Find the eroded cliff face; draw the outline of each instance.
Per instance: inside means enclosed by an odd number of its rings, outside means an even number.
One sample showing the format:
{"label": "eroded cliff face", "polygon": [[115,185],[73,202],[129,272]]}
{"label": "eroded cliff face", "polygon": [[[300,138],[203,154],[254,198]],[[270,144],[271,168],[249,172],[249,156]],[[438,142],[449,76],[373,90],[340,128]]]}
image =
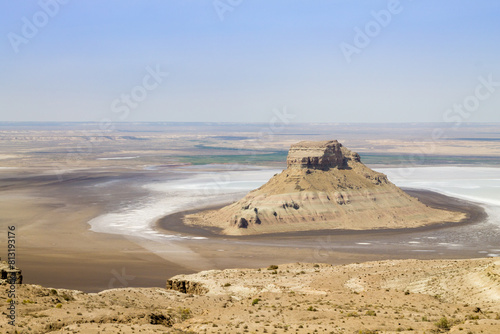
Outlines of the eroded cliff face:
{"label": "eroded cliff face", "polygon": [[167,290],[172,290],[187,294],[191,294],[202,295],[209,291],[204,287],[202,283],[179,279],[174,278],[167,280],[166,287]]}
{"label": "eroded cliff face", "polygon": [[287,159],[287,168],[301,168],[322,170],[326,171],[332,168],[347,168],[350,160],[360,161],[359,155],[346,149],[336,140],[330,141],[303,141],[296,144],[292,145],[289,151]]}
{"label": "eroded cliff face", "polygon": [[287,169],[271,178],[266,184],[251,192],[241,200],[220,209],[187,216],[184,222],[191,224],[221,227],[224,234],[238,235],[326,229],[368,229],[416,227],[436,223],[459,221],[465,217],[463,213],[452,212],[430,208],[404,192],[390,182],[384,174],[373,171],[361,163],[359,155],[342,146],[338,141],[303,141],[291,146],[287,159]]}
{"label": "eroded cliff face", "polygon": [[9,284],[22,284],[23,279],[22,272],[20,269],[16,268],[11,268],[8,264],[8,263],[4,261],[0,261],[0,285]]}

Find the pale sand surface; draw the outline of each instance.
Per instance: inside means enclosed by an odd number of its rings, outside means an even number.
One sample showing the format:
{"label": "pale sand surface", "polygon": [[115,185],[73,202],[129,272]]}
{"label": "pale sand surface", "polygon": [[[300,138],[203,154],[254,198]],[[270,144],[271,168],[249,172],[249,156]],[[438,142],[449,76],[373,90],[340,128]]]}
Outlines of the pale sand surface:
{"label": "pale sand surface", "polygon": [[[80,175],[65,184],[58,182],[53,176],[37,177],[40,182],[24,187],[18,184],[18,189],[2,191],[0,205],[0,226],[3,231],[7,231],[7,226],[16,225],[17,266],[22,269],[26,283],[34,283],[52,287],[61,287],[79,289],[87,291],[98,291],[114,287],[139,286],[162,286],[168,276],[176,273],[193,272],[168,261],[146,250],[134,241],[118,235],[96,233],[89,230],[88,220],[107,211],[107,204],[95,197],[86,197],[82,188],[84,183],[93,181],[84,180],[89,176]],[[7,233],[0,233],[0,243],[5,245]],[[115,193],[113,201],[120,202],[119,193]],[[6,249],[1,249],[2,258],[6,257]],[[119,280],[124,276],[129,279]]]}
{"label": "pale sand surface", "polygon": [[[228,239],[192,229],[175,230],[175,234],[189,234],[209,236],[208,240],[185,240],[161,244],[139,239],[89,231],[87,222],[98,215],[106,212],[122,201],[142,195],[141,190],[119,186],[112,194],[98,193],[87,185],[124,178],[132,182],[144,182],[138,172],[107,171],[96,173],[80,173],[68,174],[67,181],[59,182],[52,176],[37,176],[30,178],[3,178],[0,206],[0,228],[5,231],[8,225],[16,224],[17,264],[23,271],[26,283],[35,283],[49,287],[78,289],[86,291],[98,291],[114,287],[163,286],[166,278],[182,273],[191,273],[199,270],[244,267],[256,268],[272,263],[303,262],[324,262],[338,264],[386,259],[419,258],[423,259],[442,258],[479,257],[477,250],[443,250],[438,253],[413,252],[405,246],[393,246],[363,247],[355,243],[362,243],[368,239],[391,240],[412,236],[417,231],[405,231],[346,232],[329,235],[322,233],[289,234],[280,236]],[[470,223],[484,218],[477,206],[471,206],[467,210],[472,215]],[[427,199],[440,198],[447,206],[454,203],[448,198],[427,193]],[[178,214],[165,218],[183,228]],[[6,240],[6,233],[1,233],[0,241],[3,245]],[[6,251],[1,249],[3,258]]]}

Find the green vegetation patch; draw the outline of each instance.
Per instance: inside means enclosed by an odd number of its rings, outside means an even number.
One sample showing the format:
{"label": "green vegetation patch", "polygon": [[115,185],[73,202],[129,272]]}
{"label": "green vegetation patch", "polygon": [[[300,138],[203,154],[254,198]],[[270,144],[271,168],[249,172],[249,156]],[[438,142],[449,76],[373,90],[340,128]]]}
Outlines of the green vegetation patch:
{"label": "green vegetation patch", "polygon": [[260,154],[231,155],[203,155],[181,156],[175,157],[182,163],[189,163],[194,165],[219,164],[250,164],[273,163],[280,162],[282,163],[286,161],[287,151],[281,151],[279,152]]}

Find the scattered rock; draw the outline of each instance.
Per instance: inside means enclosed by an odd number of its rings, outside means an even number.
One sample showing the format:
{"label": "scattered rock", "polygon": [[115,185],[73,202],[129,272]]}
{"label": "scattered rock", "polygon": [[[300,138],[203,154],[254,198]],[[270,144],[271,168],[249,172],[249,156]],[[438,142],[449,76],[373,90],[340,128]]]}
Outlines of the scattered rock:
{"label": "scattered rock", "polygon": [[166,289],[171,290],[177,291],[186,294],[204,295],[208,290],[201,284],[197,282],[193,282],[184,280],[170,279],[171,280],[167,280],[166,287]]}

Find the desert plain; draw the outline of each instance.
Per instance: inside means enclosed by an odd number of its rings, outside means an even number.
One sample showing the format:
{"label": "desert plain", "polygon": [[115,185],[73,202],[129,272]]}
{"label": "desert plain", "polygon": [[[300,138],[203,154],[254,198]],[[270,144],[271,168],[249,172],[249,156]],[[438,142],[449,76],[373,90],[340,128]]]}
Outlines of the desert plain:
{"label": "desert plain", "polygon": [[[418,251],[416,237],[459,233],[463,235],[486,219],[487,213],[477,204],[425,191],[408,191],[427,205],[463,212],[468,218],[456,226],[442,225],[417,229],[296,233],[237,237],[218,235],[211,230],[191,228],[181,222],[185,213],[229,203],[243,197],[245,190],[222,194],[208,192],[212,199],[190,202],[189,206],[158,213],[146,234],[137,231],[126,234],[104,232],[88,223],[103,215],[148,199],[151,191],[141,185],[182,180],[188,174],[232,175],[235,171],[243,173],[263,169],[284,170],[288,146],[298,141],[336,139],[360,154],[363,162],[372,168],[397,167],[406,171],[423,166],[487,167],[496,168],[500,165],[499,124],[481,124],[456,129],[440,124],[414,125],[313,124],[287,125],[277,131],[266,124],[118,124],[114,131],[103,131],[98,124],[19,124],[1,123],[0,128],[0,213],[0,245],[7,245],[7,226],[16,226],[16,265],[22,270],[24,279],[17,292],[17,328],[10,328],[4,316],[0,321],[3,330],[29,333],[178,332],[236,333],[241,332],[355,333],[432,332],[496,333],[500,327],[498,306],[500,302],[498,260],[483,258],[499,247],[496,230],[481,230],[484,238],[465,248],[437,246],[429,251]],[[166,281],[175,275],[177,280],[200,282],[201,290],[188,292],[165,289]],[[4,315],[8,304],[6,290],[2,289],[1,308]],[[6,259],[7,247],[2,246],[1,257]]]}

